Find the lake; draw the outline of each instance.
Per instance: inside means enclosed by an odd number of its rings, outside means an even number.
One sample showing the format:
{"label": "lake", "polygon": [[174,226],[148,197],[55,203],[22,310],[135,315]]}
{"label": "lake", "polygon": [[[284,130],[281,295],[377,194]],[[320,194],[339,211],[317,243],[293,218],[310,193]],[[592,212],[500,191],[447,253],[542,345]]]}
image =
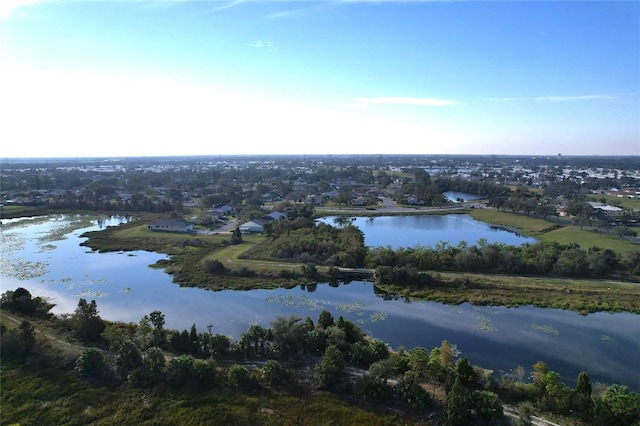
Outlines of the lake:
{"label": "lake", "polygon": [[[640,391],[640,316],[631,314],[612,314],[600,313],[584,316],[568,311],[534,308],[477,307],[467,304],[453,306],[423,301],[387,300],[376,293],[370,282],[354,282],[336,287],[319,283],[312,292],[299,287],[292,289],[214,292],[193,288],[182,288],[172,282],[170,275],[147,266],[165,256],[143,251],[129,252],[95,253],[79,245],[83,231],[100,229],[96,221],[58,216],[52,219],[6,221],[0,233],[2,245],[0,288],[2,292],[22,286],[36,296],[49,297],[55,304],[54,313],[72,313],[76,307],[79,298],[95,299],[101,316],[107,320],[137,322],[144,315],[158,309],[165,314],[167,328],[188,329],[194,322],[200,332],[212,323],[214,332],[238,337],[253,322],[267,326],[278,315],[310,316],[315,322],[322,309],[328,309],[336,318],[341,315],[353,321],[369,334],[386,342],[394,348],[422,346],[431,349],[445,339],[454,344],[471,363],[505,373],[521,364],[528,372],[535,361],[544,360],[552,370],[559,372],[568,385],[574,386],[578,372],[588,371],[592,381],[615,382]],[[121,219],[106,219],[103,225],[116,225]]]}
{"label": "lake", "polygon": [[459,199],[462,199],[463,202],[467,202],[472,201],[479,200],[487,198],[486,196],[479,195],[453,191],[448,191],[443,194],[446,198],[452,202],[456,203],[460,202]]}
{"label": "lake", "polygon": [[[509,245],[518,245],[537,242],[534,238],[524,236],[502,229],[496,228],[484,222],[478,221],[466,214],[448,214],[444,215],[381,216],[375,217],[354,217],[353,224],[363,231],[365,238],[365,245],[372,247],[390,245],[393,249],[401,247],[413,247],[417,245],[434,247],[438,242],[445,241],[454,246],[464,241],[470,246],[476,244],[479,239],[484,238],[489,243],[503,243]],[[336,216],[320,218],[319,221],[333,225]]]}

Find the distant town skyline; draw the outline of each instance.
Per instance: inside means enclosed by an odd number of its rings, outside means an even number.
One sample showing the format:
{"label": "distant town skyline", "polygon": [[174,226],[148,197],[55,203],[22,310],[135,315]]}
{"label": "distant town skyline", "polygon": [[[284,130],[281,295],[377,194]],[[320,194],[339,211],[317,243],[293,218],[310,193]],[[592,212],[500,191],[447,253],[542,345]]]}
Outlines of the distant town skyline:
{"label": "distant town skyline", "polygon": [[493,2],[393,0],[262,1],[140,0],[82,1],[56,0],[1,0],[0,5],[0,157],[103,157],[204,155],[357,154],[640,155],[640,3],[633,1],[497,1]]}

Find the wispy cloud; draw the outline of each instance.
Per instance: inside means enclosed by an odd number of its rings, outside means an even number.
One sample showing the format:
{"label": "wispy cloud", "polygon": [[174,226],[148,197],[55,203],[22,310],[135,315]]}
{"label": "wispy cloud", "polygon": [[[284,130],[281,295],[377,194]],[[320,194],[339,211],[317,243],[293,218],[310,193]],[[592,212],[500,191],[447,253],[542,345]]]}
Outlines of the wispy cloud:
{"label": "wispy cloud", "polygon": [[584,101],[599,100],[612,100],[617,98],[617,96],[607,95],[583,95],[581,96],[552,96],[536,97],[535,101],[539,103],[545,103],[568,102]]}
{"label": "wispy cloud", "polygon": [[420,106],[427,106],[431,107],[459,105],[459,102],[452,100],[433,98],[407,97],[372,97],[370,98],[356,98],[352,99],[352,105],[359,106],[382,105],[397,105]]}
{"label": "wispy cloud", "polygon": [[15,14],[16,10],[22,7],[38,3],[43,3],[52,1],[54,0],[0,0],[0,19],[8,18]]}
{"label": "wispy cloud", "polygon": [[485,100],[498,103],[530,102],[541,103],[565,103],[570,102],[593,101],[611,101],[619,98],[619,95],[603,95],[599,94],[597,95],[588,95],[566,96],[549,96],[527,97],[513,97],[491,98],[485,98]]}
{"label": "wispy cloud", "polygon": [[255,48],[264,49],[268,51],[269,52],[274,52],[278,50],[278,49],[272,41],[264,40],[256,40],[249,43],[247,44],[251,47]]}
{"label": "wispy cloud", "polygon": [[301,10],[285,10],[283,11],[277,12],[265,15],[264,18],[267,19],[277,19],[290,18],[298,16],[301,14]]}

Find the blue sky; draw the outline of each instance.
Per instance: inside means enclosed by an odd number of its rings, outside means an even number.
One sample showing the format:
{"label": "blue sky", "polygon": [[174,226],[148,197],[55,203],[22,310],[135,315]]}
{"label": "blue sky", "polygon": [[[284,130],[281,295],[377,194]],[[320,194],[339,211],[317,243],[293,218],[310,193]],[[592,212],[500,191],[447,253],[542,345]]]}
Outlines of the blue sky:
{"label": "blue sky", "polygon": [[108,1],[0,0],[0,136],[3,157],[270,154],[337,154],[370,153],[425,154],[640,155],[640,3],[635,1],[522,1],[506,2],[355,0],[296,1],[114,0]]}

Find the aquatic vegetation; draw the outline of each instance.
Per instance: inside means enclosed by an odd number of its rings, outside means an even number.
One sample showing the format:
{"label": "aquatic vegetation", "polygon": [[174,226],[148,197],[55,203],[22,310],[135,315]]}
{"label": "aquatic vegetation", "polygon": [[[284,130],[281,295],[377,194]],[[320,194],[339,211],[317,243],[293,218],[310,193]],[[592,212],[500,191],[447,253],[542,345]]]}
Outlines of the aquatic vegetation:
{"label": "aquatic vegetation", "polygon": [[355,302],[357,303],[350,303],[336,306],[336,310],[347,313],[351,313],[359,311],[361,311],[364,306],[364,304],[363,303],[359,303]]}
{"label": "aquatic vegetation", "polygon": [[490,320],[482,315],[478,315],[476,318],[476,324],[477,328],[483,331],[492,332],[494,332],[498,330],[494,327],[493,327]]}
{"label": "aquatic vegetation", "polygon": [[49,244],[45,244],[40,247],[41,249],[38,253],[42,253],[46,251],[52,251],[56,249],[58,247],[55,245]]}
{"label": "aquatic vegetation", "polygon": [[14,252],[21,250],[24,246],[26,241],[26,237],[20,233],[6,232],[0,232],[0,247],[3,257],[9,255]]}
{"label": "aquatic vegetation", "polygon": [[80,218],[76,218],[69,222],[53,227],[43,236],[37,239],[40,243],[44,243],[63,240],[66,239],[68,234],[74,231],[92,226],[94,218],[88,217],[82,217]]}
{"label": "aquatic vegetation", "polygon": [[556,335],[559,335],[559,331],[549,325],[539,325],[534,323],[532,326],[533,329],[541,331],[545,333]]}
{"label": "aquatic vegetation", "polygon": [[388,315],[386,312],[374,312],[369,315],[369,318],[371,322],[375,322],[382,321],[387,319]]}
{"label": "aquatic vegetation", "polygon": [[268,296],[265,300],[269,302],[275,302],[279,303],[283,306],[305,307],[315,311],[316,310],[321,310],[325,309],[328,304],[327,301],[309,299],[306,295],[300,296],[290,295],[288,296],[278,295],[276,296]]}
{"label": "aquatic vegetation", "polygon": [[13,259],[10,260],[3,256],[0,260],[0,270],[2,270],[5,275],[22,280],[27,280],[37,278],[42,276],[49,272],[48,267],[49,266],[47,262],[37,261],[27,261],[21,258]]}

